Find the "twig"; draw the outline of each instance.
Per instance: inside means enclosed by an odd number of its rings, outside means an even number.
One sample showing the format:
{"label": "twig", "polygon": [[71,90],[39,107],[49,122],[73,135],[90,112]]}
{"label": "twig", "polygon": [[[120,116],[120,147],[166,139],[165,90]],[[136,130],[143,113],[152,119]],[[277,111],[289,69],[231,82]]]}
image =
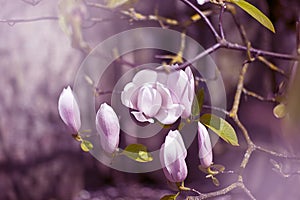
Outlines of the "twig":
{"label": "twig", "polygon": [[239,79],[237,86],[236,93],[235,92],[234,102],[232,108],[230,112],[230,116],[233,118],[235,118],[237,116],[237,112],[239,107],[240,101],[241,96],[244,85],[244,81],[245,75],[247,71],[249,64],[247,61],[243,66],[240,74]]}
{"label": "twig", "polygon": [[272,97],[273,98],[267,98],[257,94],[254,92],[248,90],[244,87],[242,91],[243,91],[244,94],[255,98],[261,101],[265,101],[276,102],[276,99]]}
{"label": "twig", "polygon": [[219,28],[221,36],[221,39],[225,39],[224,30],[223,28],[222,17],[224,13],[224,11],[226,7],[226,5],[224,4],[220,6],[222,7],[221,8],[219,16]]}
{"label": "twig", "polygon": [[278,157],[287,159],[300,160],[300,156],[292,156],[285,154],[270,150],[267,149],[257,145],[254,147],[259,151],[266,153],[275,157]]}
{"label": "twig", "polygon": [[204,57],[205,56],[206,56],[215,51],[221,47],[221,44],[219,43],[217,43],[215,44],[209,48],[199,54],[194,58],[189,61],[186,62],[178,66],[179,67],[175,69],[182,69],[192,64],[198,60]]}
{"label": "twig", "polygon": [[0,23],[7,23],[11,26],[12,26],[18,23],[29,22],[44,21],[49,20],[53,21],[51,20],[58,20],[58,17],[54,16],[47,16],[45,17],[40,17],[28,19],[0,19]]}
{"label": "twig", "polygon": [[203,18],[205,22],[209,27],[210,29],[213,33],[217,41],[219,41],[221,38],[214,27],[213,26],[209,20],[203,12],[199,9],[192,3],[188,0],[180,0],[195,10],[201,17],[202,18]]}
{"label": "twig", "polygon": [[20,0],[22,1],[33,6],[35,6],[41,2],[43,0],[36,0],[38,1],[32,0]]}

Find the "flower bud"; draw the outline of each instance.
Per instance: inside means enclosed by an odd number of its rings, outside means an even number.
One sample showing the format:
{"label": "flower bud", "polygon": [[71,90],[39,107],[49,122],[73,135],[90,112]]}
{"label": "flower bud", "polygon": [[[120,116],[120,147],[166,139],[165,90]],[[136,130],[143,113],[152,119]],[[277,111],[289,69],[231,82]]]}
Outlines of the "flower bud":
{"label": "flower bud", "polygon": [[185,180],[188,172],[187,167],[185,160],[187,153],[183,140],[179,131],[175,130],[175,131],[170,130],[168,134],[165,139],[165,143],[161,146],[160,153],[160,161],[163,167],[163,171],[167,179],[171,182],[177,183]]}
{"label": "flower bud", "polygon": [[100,142],[103,149],[105,151],[110,154],[114,152],[117,148],[119,143],[119,139],[120,127],[119,120],[117,116],[112,107],[105,103],[103,103],[98,110],[96,115],[96,119],[95,124],[96,122],[96,128],[100,136]]}
{"label": "flower bud", "polygon": [[203,5],[205,3],[211,1],[209,0],[197,0],[197,2],[199,5]]}
{"label": "flower bud", "polygon": [[210,139],[209,134],[205,126],[199,122],[198,123],[198,137],[199,155],[200,161],[202,166],[207,168],[208,167],[212,164],[213,157],[211,143]]}
{"label": "flower bud", "polygon": [[58,102],[58,108],[59,114],[64,123],[70,127],[73,131],[77,133],[79,130],[81,126],[80,113],[79,107],[72,91],[69,85],[68,87],[63,89],[62,93],[60,95]]}

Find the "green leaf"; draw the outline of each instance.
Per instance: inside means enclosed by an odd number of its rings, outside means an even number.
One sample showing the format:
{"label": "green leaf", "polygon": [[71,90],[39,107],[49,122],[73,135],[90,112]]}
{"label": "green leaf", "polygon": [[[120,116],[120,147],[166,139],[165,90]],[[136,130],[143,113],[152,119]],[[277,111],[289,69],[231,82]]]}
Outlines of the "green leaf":
{"label": "green leaf", "polygon": [[223,172],[225,170],[225,166],[218,164],[214,164],[210,166],[211,170],[219,172]]}
{"label": "green leaf", "polygon": [[275,30],[273,25],[269,18],[262,13],[261,11],[251,4],[246,1],[242,0],[229,0],[227,1],[235,4],[245,11],[254,18],[260,23],[268,29],[274,33],[275,33]]}
{"label": "green leaf", "polygon": [[202,88],[200,89],[196,92],[196,93],[195,97],[193,101],[192,108],[192,116],[198,116],[200,114],[204,100],[204,89]]}
{"label": "green leaf", "polygon": [[88,152],[93,149],[93,144],[90,142],[86,140],[82,140],[81,145],[80,145],[82,150],[86,152]]}
{"label": "green leaf", "polygon": [[276,118],[282,118],[286,116],[287,112],[286,106],[282,103],[278,104],[273,110],[273,113]]}
{"label": "green leaf", "polygon": [[178,195],[179,194],[174,194],[172,195],[168,195],[164,196],[159,200],[176,200],[176,199]]}
{"label": "green leaf", "polygon": [[239,146],[238,141],[235,130],[233,128],[228,122],[221,118],[212,114],[205,114],[200,117],[200,121],[209,128],[222,138],[222,139],[228,143],[229,143],[234,146]]}
{"label": "green leaf", "polygon": [[216,177],[213,176],[211,177],[214,185],[216,186],[220,186],[220,182],[219,181]]}
{"label": "green leaf", "polygon": [[147,147],[141,144],[131,144],[127,146],[122,153],[124,155],[131,159],[132,159],[138,162],[149,162],[153,160],[153,158],[150,153],[147,152]]}

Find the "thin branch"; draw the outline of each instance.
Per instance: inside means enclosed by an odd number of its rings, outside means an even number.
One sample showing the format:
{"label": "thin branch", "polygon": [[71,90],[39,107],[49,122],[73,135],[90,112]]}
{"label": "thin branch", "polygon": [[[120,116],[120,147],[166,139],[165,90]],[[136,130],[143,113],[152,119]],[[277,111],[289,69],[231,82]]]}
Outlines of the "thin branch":
{"label": "thin branch", "polygon": [[[276,58],[278,58],[286,60],[295,60],[295,61],[299,60],[299,56],[296,56],[288,54],[284,54],[267,51],[261,50],[254,48],[249,48],[250,52],[256,54],[257,56],[261,55],[266,56],[270,56]],[[246,51],[248,50],[246,46],[243,46],[239,44],[227,42],[226,42],[222,44],[223,49],[224,48],[237,50],[241,50]]]}
{"label": "thin branch", "polygon": [[224,13],[224,11],[226,7],[226,5],[224,4],[220,6],[222,7],[221,8],[219,16],[219,28],[221,36],[221,39],[225,39],[224,30],[223,28],[222,17]]}
{"label": "thin branch", "polygon": [[243,66],[241,71],[240,74],[238,82],[236,91],[232,108],[230,112],[230,116],[234,118],[237,116],[237,112],[239,107],[240,101],[241,96],[243,88],[244,88],[244,81],[245,75],[247,71],[249,64],[247,61]]}
{"label": "thin branch", "polygon": [[278,157],[287,159],[300,160],[300,156],[293,156],[282,153],[277,152],[275,151],[269,150],[263,147],[256,145],[255,148],[259,151],[263,152],[275,157]]}
{"label": "thin branch", "polygon": [[199,9],[192,3],[188,0],[180,0],[195,10],[201,17],[202,18],[203,18],[205,22],[209,27],[210,29],[213,33],[217,41],[219,41],[221,37],[219,35],[216,30],[213,26],[212,24],[203,12]]}
{"label": "thin branch", "polygon": [[221,47],[221,44],[219,43],[217,43],[215,44],[209,48],[199,54],[194,58],[189,61],[186,62],[181,65],[177,66],[179,67],[175,69],[182,69],[192,64],[198,60],[204,57],[205,56],[206,56],[215,51]]}
{"label": "thin branch", "polygon": [[30,22],[43,21],[49,20],[52,21],[58,20],[58,17],[54,16],[47,16],[45,17],[40,17],[28,19],[0,19],[0,23],[6,23],[10,25],[11,26],[12,26],[18,23]]}
{"label": "thin branch", "polygon": [[250,91],[245,88],[242,89],[244,90],[242,90],[244,94],[252,97],[257,99],[261,101],[265,101],[276,102],[276,99],[274,97],[268,98],[262,96],[257,94],[257,93]]}
{"label": "thin branch", "polygon": [[41,2],[43,0],[36,0],[38,1],[34,0],[20,0],[26,3],[27,4],[31,4],[29,5],[35,6]]}

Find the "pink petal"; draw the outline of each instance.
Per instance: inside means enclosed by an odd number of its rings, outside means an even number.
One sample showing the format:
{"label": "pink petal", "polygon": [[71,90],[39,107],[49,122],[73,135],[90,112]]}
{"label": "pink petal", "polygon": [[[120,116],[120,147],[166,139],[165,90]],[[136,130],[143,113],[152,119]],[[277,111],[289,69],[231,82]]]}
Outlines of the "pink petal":
{"label": "pink petal", "polygon": [[211,165],[212,163],[213,157],[211,143],[210,139],[209,134],[205,126],[199,122],[198,123],[198,137],[199,155],[200,161],[202,166],[207,167]]}
{"label": "pink petal", "polygon": [[77,133],[79,130],[81,126],[80,113],[79,107],[72,91],[69,85],[68,87],[63,89],[62,93],[60,95],[58,102],[58,108],[59,114],[64,123],[70,127],[73,131]]}
{"label": "pink petal", "polygon": [[183,141],[181,135],[178,130],[174,131],[171,130],[166,137],[165,142],[162,146],[160,150],[160,160],[163,166],[163,170],[166,177],[169,181],[174,182],[180,182],[184,181],[187,175],[187,167],[185,162],[185,158],[187,153],[186,149],[184,146]]}
{"label": "pink petal", "polygon": [[105,151],[109,153],[113,153],[116,149],[118,147],[119,141],[120,126],[118,117],[117,116],[112,107],[105,103],[103,103],[98,110],[96,116],[96,127],[98,132],[100,136],[100,142],[103,149]]}

